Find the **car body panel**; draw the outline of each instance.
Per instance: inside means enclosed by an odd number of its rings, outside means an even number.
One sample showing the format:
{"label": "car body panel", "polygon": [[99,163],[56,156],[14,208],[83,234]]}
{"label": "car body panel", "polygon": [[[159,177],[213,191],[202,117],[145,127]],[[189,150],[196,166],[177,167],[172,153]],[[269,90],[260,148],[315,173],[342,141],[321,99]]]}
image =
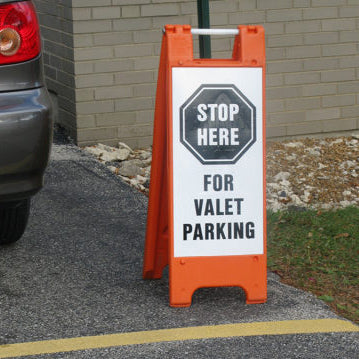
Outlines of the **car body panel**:
{"label": "car body panel", "polygon": [[13,64],[0,65],[0,93],[7,91],[13,91],[36,88],[44,85],[43,77],[41,69],[42,69],[42,65],[41,56],[39,56],[29,61]]}
{"label": "car body panel", "polygon": [[[30,60],[18,63],[0,65],[0,204],[9,201],[16,201],[28,198],[40,190],[43,184],[43,176],[49,157],[52,139],[52,105],[48,92],[44,85],[42,57],[41,53],[36,57]],[[22,2],[20,1],[0,0],[0,5],[7,3]]]}
{"label": "car body panel", "polygon": [[0,56],[0,215],[0,246],[13,243],[20,239],[25,231],[30,211],[30,197],[37,193],[43,186],[44,173],[49,159],[52,141],[53,124],[52,105],[49,94],[44,84],[41,44],[39,36],[39,25],[32,0],[18,1],[0,0],[0,23],[2,52]]}
{"label": "car body panel", "polygon": [[40,190],[42,186],[42,178],[49,158],[49,154],[52,140],[52,108],[50,99],[47,90],[43,87],[40,88],[6,93],[0,93],[0,201],[7,201],[12,198],[16,199],[26,198]]}

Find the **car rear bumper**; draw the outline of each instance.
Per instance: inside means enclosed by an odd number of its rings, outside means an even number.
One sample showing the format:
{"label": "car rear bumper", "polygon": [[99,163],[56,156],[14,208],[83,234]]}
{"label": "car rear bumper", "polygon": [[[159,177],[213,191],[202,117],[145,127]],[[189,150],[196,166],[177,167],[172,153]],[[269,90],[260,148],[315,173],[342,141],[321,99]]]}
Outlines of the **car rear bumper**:
{"label": "car rear bumper", "polygon": [[49,157],[52,139],[52,108],[49,96],[45,88],[38,88],[30,90],[0,93],[0,201],[9,201],[16,200],[28,197],[34,194],[41,189],[43,182],[43,176]]}

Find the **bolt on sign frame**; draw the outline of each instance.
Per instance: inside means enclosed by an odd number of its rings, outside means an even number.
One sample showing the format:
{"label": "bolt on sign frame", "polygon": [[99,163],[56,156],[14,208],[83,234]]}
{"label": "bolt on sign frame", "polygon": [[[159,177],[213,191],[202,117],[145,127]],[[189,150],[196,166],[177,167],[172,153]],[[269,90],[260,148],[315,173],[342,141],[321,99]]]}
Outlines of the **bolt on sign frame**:
{"label": "bolt on sign frame", "polygon": [[[169,265],[169,293],[170,305],[174,307],[186,307],[191,305],[193,292],[201,287],[240,286],[246,293],[246,303],[264,303],[267,299],[266,244],[265,151],[265,53],[264,30],[261,26],[240,26],[236,29],[193,29],[188,25],[166,25],[163,34],[156,98],[154,129],[153,154],[143,271],[143,279],[161,279],[164,267]],[[231,59],[193,59],[193,34],[218,35],[236,35]],[[214,152],[226,157],[230,146],[240,145],[241,141],[247,141],[245,150],[234,158],[217,161],[216,156],[199,161],[195,149],[191,152],[185,138],[180,138],[180,124],[189,129],[191,118],[198,127],[193,134],[211,131],[212,135],[197,145],[214,145]],[[189,104],[203,116],[185,114]],[[222,143],[218,143],[218,133],[222,133]],[[207,131],[203,124],[208,116]],[[201,96],[195,104],[197,93]],[[218,96],[212,94],[218,90]]]}

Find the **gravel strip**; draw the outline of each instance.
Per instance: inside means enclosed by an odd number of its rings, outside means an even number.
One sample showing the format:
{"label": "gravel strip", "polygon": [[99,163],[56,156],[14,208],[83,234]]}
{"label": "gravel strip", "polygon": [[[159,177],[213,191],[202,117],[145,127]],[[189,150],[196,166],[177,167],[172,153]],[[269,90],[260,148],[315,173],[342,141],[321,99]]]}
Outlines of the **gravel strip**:
{"label": "gravel strip", "polygon": [[[359,135],[354,135],[349,137],[342,137],[318,139],[299,139],[280,142],[268,141],[267,146],[267,208],[276,211],[288,208],[299,210],[307,208],[323,209],[340,208],[352,205],[359,206]],[[118,175],[126,182],[144,193],[148,194],[149,189],[150,169],[152,154],[152,148],[134,150],[130,149],[126,144],[120,143],[117,148],[100,144],[93,146],[85,147],[84,150],[95,156],[99,161],[104,163],[112,172]]]}
{"label": "gravel strip", "polygon": [[267,207],[276,211],[290,206],[299,207],[321,208],[326,209],[344,207],[352,205],[357,206],[359,202],[359,136],[318,139],[305,139],[293,141],[277,142],[269,142],[267,148]]}

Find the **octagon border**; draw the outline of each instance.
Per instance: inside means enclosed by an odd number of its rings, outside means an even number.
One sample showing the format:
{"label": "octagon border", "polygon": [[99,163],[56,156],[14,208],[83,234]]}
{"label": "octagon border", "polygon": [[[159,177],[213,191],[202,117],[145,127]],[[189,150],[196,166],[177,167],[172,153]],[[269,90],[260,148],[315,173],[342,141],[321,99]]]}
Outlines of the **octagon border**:
{"label": "octagon border", "polygon": [[[257,113],[256,108],[248,98],[233,84],[202,84],[180,107],[180,143],[186,147],[202,164],[235,164],[248,150],[257,140],[257,132],[256,119]],[[253,131],[251,140],[244,146],[240,152],[231,159],[227,160],[219,159],[221,160],[206,160],[185,140],[183,135],[184,133],[184,112],[187,107],[203,90],[209,88],[227,89],[231,89],[250,107],[252,114],[251,119]]]}

